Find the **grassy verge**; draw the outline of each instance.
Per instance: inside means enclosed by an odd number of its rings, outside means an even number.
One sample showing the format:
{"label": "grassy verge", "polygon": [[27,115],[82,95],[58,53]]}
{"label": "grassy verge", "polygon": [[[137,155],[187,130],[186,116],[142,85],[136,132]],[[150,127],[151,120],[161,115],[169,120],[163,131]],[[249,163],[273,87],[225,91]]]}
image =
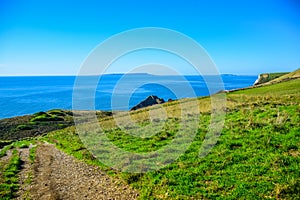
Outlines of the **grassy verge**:
{"label": "grassy verge", "polygon": [[11,149],[13,146],[14,145],[6,145],[8,146],[4,146],[0,151],[0,158],[6,155],[7,150]]}
{"label": "grassy verge", "polygon": [[0,198],[3,199],[9,199],[13,198],[16,191],[18,190],[19,186],[17,177],[17,173],[18,173],[21,167],[21,161],[19,156],[17,150],[13,150],[13,154],[12,157],[9,162],[4,168],[2,172],[2,177],[1,177],[3,181],[1,181],[0,186]]}
{"label": "grassy verge", "polygon": [[29,153],[29,159],[32,165],[34,163],[35,159],[35,154],[37,146],[33,146],[35,147],[30,148]]}

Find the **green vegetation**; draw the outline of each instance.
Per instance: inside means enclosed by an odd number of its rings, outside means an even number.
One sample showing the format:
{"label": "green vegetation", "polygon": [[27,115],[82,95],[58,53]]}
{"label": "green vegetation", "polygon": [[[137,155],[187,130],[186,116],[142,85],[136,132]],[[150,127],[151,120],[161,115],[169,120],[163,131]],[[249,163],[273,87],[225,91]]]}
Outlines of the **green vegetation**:
{"label": "green vegetation", "polygon": [[262,87],[258,87],[244,90],[240,90],[230,94],[232,95],[230,96],[237,94],[246,96],[250,97],[265,98],[269,97],[272,98],[276,97],[281,98],[282,95],[286,95],[284,97],[284,101],[290,101],[292,100],[288,98],[291,97],[297,97],[299,96],[296,96],[300,94],[299,85],[300,79],[297,79],[286,82],[283,82],[266,86]]}
{"label": "green vegetation", "polygon": [[0,151],[0,158],[6,155],[6,152],[14,146],[11,145],[7,145],[3,147]]}
{"label": "green vegetation", "polygon": [[[70,126],[74,125],[73,119],[73,115],[81,115],[81,111],[75,113],[75,114],[71,111],[56,109],[45,112],[39,112],[32,115],[28,115],[24,116],[7,119],[0,120],[0,148],[13,142],[18,140],[27,139],[45,134],[55,130],[63,129]],[[97,111],[96,114],[98,118],[103,118],[111,116],[112,112]],[[83,118],[82,120],[84,123],[87,119]],[[83,113],[86,111],[82,111]]]}
{"label": "green vegetation", "polygon": [[5,141],[9,140],[13,141],[30,138],[47,133],[51,131],[65,128],[74,124],[72,116],[74,114],[70,111],[65,111],[56,109],[58,110],[51,110],[47,112],[39,112],[33,115],[30,115],[8,119],[0,120],[0,146],[2,141],[6,140]]}
{"label": "green vegetation", "polygon": [[260,75],[259,82],[257,84],[261,85],[265,85],[277,83],[288,81],[300,78],[300,69],[299,69],[289,73],[280,73],[262,74]]}
{"label": "green vegetation", "polygon": [[[61,117],[63,113],[60,113],[60,116],[57,116],[57,114],[53,115],[53,114],[49,114],[44,112],[40,112],[36,114],[35,114],[33,118],[30,119],[30,122],[40,122],[55,121],[64,121],[64,118]],[[51,111],[49,112],[51,113]],[[56,111],[55,113],[57,113]]]}
{"label": "green vegetation", "polygon": [[19,185],[18,183],[17,174],[19,171],[21,167],[21,161],[18,155],[18,154],[17,150],[13,150],[13,154],[9,162],[3,169],[1,177],[0,186],[0,199],[10,199],[14,197],[14,193],[18,190]]}
{"label": "green vegetation", "polygon": [[[207,156],[200,159],[198,155],[203,140],[208,130],[210,119],[209,98],[199,98],[199,107],[201,111],[200,122],[195,139],[187,151],[171,164],[157,171],[140,174],[136,174],[117,172],[99,162],[87,151],[76,133],[74,127],[52,132],[42,139],[52,143],[69,154],[90,164],[99,165],[102,170],[106,170],[109,174],[119,176],[139,190],[141,199],[241,199],[299,199],[300,193],[300,175],[299,171],[300,165],[300,89],[300,79],[289,81],[267,86],[227,93],[227,112],[225,124],[218,142]],[[121,148],[134,152],[145,152],[157,150],[171,141],[179,128],[178,109],[178,101],[163,105],[170,113],[163,129],[157,134],[148,138],[140,138],[124,133],[117,127],[111,116],[99,121],[101,125],[107,135],[113,143]],[[150,123],[146,108],[131,113],[131,117],[143,126]],[[185,102],[188,106],[189,100],[181,100]]]}
{"label": "green vegetation", "polygon": [[30,147],[29,154],[29,158],[31,162],[31,164],[33,164],[35,159],[35,155],[36,149],[38,147],[35,146],[31,148]]}
{"label": "green vegetation", "polygon": [[34,143],[33,142],[33,140],[20,140],[22,141],[17,141],[13,143],[13,147],[18,148],[29,148],[30,144]]}
{"label": "green vegetation", "polygon": [[269,84],[277,83],[285,81],[287,81],[300,78],[300,69],[296,70],[292,72],[279,77],[275,79],[270,81]]}

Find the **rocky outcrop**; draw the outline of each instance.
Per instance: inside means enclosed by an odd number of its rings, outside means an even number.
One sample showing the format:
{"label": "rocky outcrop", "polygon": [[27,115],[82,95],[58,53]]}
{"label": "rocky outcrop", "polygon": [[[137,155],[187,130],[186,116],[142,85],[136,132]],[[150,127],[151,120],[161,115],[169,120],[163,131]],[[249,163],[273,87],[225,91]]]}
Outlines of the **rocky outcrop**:
{"label": "rocky outcrop", "polygon": [[265,83],[269,81],[269,74],[260,74],[257,79],[254,83],[253,85],[257,85]]}
{"label": "rocky outcrop", "polygon": [[165,103],[165,100],[154,95],[150,95],[152,96],[149,96],[144,100],[135,106],[131,108],[131,112],[133,110],[135,110],[146,107],[151,106],[156,104],[160,104]]}

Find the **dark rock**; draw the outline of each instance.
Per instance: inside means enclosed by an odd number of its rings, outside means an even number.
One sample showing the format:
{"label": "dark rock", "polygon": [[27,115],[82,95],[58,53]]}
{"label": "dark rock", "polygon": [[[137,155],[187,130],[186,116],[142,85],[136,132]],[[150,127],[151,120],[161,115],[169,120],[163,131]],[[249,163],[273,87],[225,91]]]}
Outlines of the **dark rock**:
{"label": "dark rock", "polygon": [[160,104],[165,103],[164,99],[158,97],[154,95],[150,95],[152,96],[149,96],[144,100],[132,108],[131,107],[131,111],[134,110],[135,110],[146,107],[151,106],[156,104]]}
{"label": "dark rock", "polygon": [[219,91],[214,94],[228,93],[230,92],[227,90],[219,90]]}

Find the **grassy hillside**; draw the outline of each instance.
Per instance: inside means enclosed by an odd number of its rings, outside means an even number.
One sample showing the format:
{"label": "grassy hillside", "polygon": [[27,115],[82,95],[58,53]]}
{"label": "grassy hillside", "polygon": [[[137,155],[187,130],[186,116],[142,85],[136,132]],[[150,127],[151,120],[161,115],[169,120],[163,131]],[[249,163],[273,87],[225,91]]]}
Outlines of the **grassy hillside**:
{"label": "grassy hillside", "polygon": [[281,82],[295,79],[300,78],[300,69],[297,70],[292,72],[279,77],[275,79],[270,81],[270,84],[277,83]]}
{"label": "grassy hillside", "polygon": [[[71,127],[53,132],[41,139],[55,144],[59,148],[75,157],[88,163],[98,165],[113,176],[119,176],[141,192],[141,199],[229,199],[299,199],[300,195],[300,103],[300,79],[296,79],[271,85],[228,93],[225,124],[218,142],[207,156],[199,159],[198,153],[208,129],[211,115],[209,98],[199,98],[199,107],[201,111],[199,126],[194,140],[188,150],[173,163],[157,171],[140,174],[123,173],[115,171],[99,162],[86,149],[75,132],[75,128]],[[138,138],[123,132],[116,126],[112,117],[101,118],[99,122],[112,142],[125,150],[137,152],[146,152],[156,150],[169,143],[174,138],[180,121],[177,117],[180,105],[177,101],[164,104],[163,108],[167,109],[169,113],[167,121],[162,131],[155,135],[147,138]],[[147,108],[130,113],[131,117],[137,120],[141,126],[151,123]],[[160,113],[162,108],[158,106],[156,112]],[[188,104],[190,100],[181,100]]]}
{"label": "grassy hillside", "polygon": [[65,128],[74,124],[72,116],[73,115],[71,111],[65,111],[56,109],[58,110],[51,110],[47,112],[39,112],[32,115],[28,115],[24,116],[0,120],[0,149],[2,144],[4,144],[8,141],[18,140],[32,137],[40,135],[55,130]]}
{"label": "grassy hillside", "polygon": [[[62,110],[58,109],[53,109],[55,110],[50,110],[46,112],[39,112],[32,115],[29,115],[12,118],[4,119],[0,120],[0,148],[17,140],[21,140],[23,139],[30,138],[42,135],[52,131],[62,129],[74,125],[73,118],[73,112],[71,111]],[[111,116],[111,112],[96,111],[97,117],[101,118]],[[83,111],[81,112],[76,112],[78,116],[85,112]],[[86,119],[82,119],[83,123]]]}
{"label": "grassy hillside", "polygon": [[300,78],[300,69],[297,70],[289,73],[284,72],[280,73],[275,73],[261,74],[257,83],[255,84],[258,85],[266,85],[271,84],[278,83],[295,79]]}
{"label": "grassy hillside", "polygon": [[282,72],[280,73],[268,73],[260,74],[258,79],[256,83],[255,84],[255,85],[259,85],[265,83],[266,83],[282,76],[288,74],[288,72]]}

